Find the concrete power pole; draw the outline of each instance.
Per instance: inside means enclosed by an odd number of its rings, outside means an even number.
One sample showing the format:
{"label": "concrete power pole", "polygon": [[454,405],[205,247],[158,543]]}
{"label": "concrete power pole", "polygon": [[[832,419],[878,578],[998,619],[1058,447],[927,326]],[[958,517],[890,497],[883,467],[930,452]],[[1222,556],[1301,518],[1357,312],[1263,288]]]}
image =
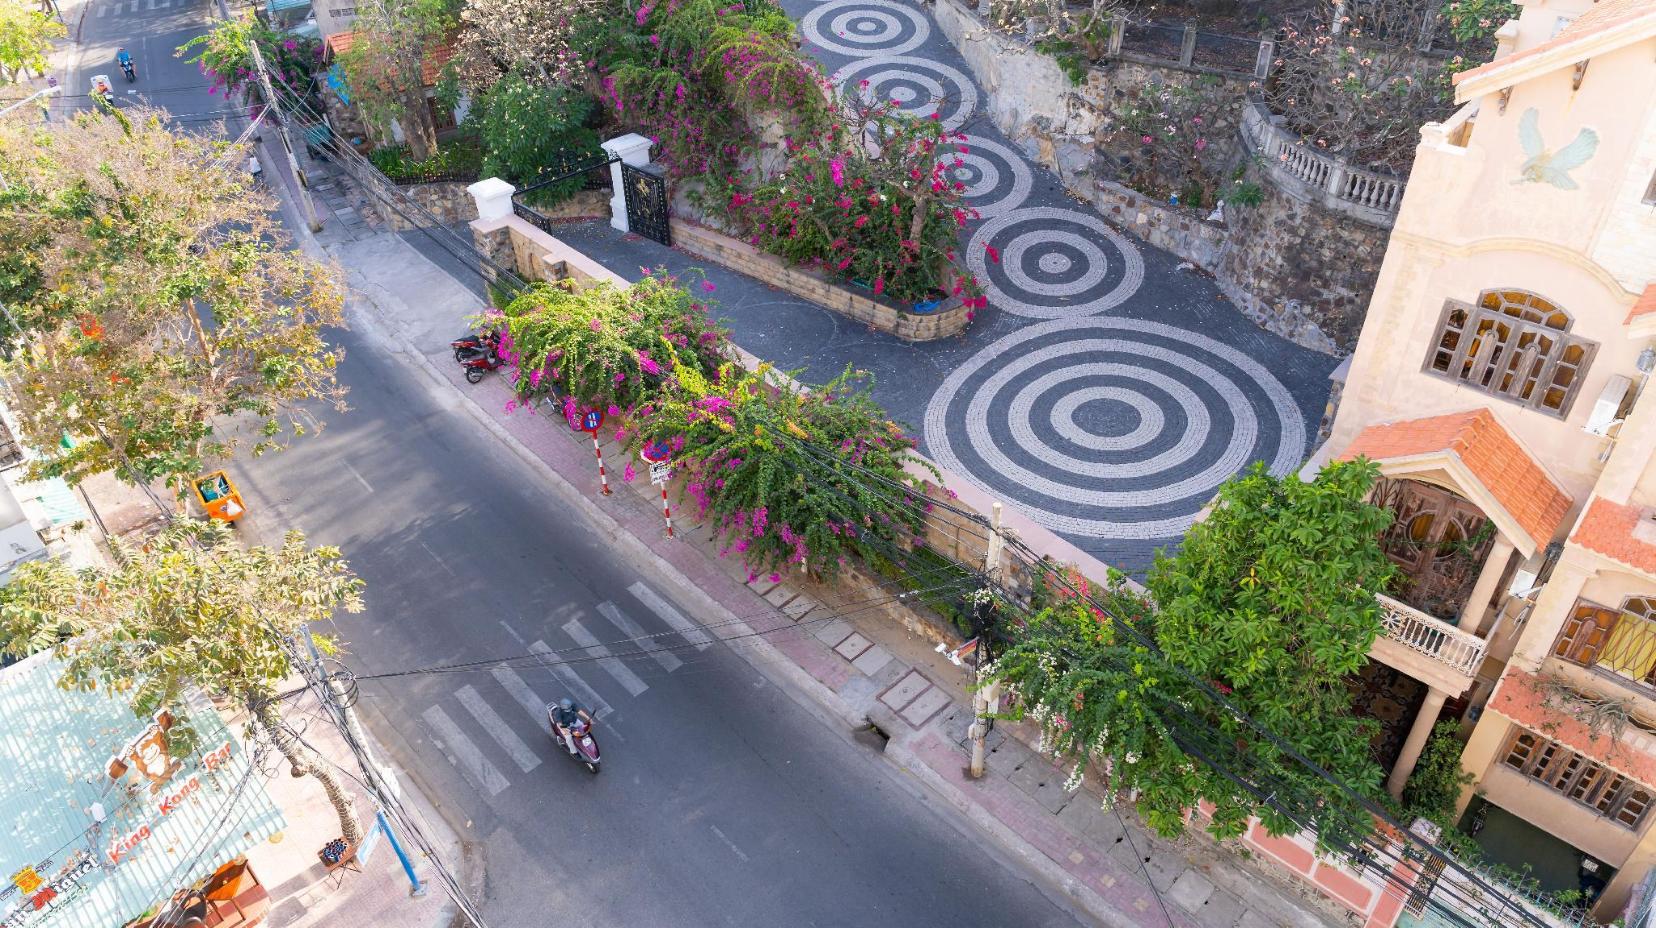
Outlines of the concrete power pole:
{"label": "concrete power pole", "polygon": [[[305,177],[297,159],[285,119],[278,117],[274,122],[296,187],[295,193],[311,232],[319,232],[323,227]],[[254,68],[264,95],[266,107],[277,107],[277,98],[266,63],[256,42],[250,42],[248,47],[254,64]],[[216,0],[222,19],[228,20],[232,18],[226,0]]]}
{"label": "concrete power pole", "polygon": [[[984,775],[986,761],[986,738],[991,721],[989,717],[999,711],[999,683],[983,686],[982,671],[986,630],[980,627],[974,657],[974,675],[977,686],[973,694],[974,720],[969,732],[971,751],[969,774],[974,779]],[[992,504],[991,524],[985,559],[984,573],[992,582],[1000,576],[1000,562],[1004,545],[1001,526],[1003,505],[997,501]]]}

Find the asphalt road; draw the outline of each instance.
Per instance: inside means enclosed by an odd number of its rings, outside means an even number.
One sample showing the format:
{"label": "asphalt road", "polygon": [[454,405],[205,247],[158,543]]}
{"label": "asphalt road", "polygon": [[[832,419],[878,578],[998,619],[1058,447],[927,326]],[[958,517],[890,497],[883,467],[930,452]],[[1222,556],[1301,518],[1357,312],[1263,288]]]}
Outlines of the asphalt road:
{"label": "asphalt road", "polygon": [[[493,926],[1056,926],[1078,922],[869,748],[825,724],[727,646],[716,644],[663,659],[640,655],[609,663],[395,677],[362,683],[363,716],[391,756],[488,861],[482,909]],[[343,549],[367,584],[369,610],[338,622],[354,670],[363,675],[531,653],[538,643],[557,652],[649,634],[683,644],[671,621],[674,590],[615,551],[461,409],[464,397],[421,377],[368,333],[346,332],[337,339],[348,353],[339,376],[351,388],[349,413],[325,415],[326,429],[282,454],[234,463],[260,534],[267,537],[290,525]],[[125,100],[146,93],[178,114],[216,114],[225,104],[207,95],[194,67],[172,59],[170,50],[201,30],[211,14],[204,1],[90,0],[68,94],[83,94],[90,74],[108,72]],[[572,692],[599,707],[605,771],[594,777],[555,750],[534,707]],[[112,56],[124,44],[137,57],[140,79],[129,96]],[[85,106],[85,97],[65,96],[60,105]]]}

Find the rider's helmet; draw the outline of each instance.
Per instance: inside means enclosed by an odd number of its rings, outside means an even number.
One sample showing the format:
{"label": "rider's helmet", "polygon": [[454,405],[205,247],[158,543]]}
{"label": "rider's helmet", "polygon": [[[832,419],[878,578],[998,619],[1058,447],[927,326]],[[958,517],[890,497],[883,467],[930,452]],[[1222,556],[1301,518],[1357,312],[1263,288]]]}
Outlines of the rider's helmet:
{"label": "rider's helmet", "polygon": [[560,699],[558,705],[560,710],[564,713],[568,713],[574,710],[574,704],[571,698],[565,697]]}

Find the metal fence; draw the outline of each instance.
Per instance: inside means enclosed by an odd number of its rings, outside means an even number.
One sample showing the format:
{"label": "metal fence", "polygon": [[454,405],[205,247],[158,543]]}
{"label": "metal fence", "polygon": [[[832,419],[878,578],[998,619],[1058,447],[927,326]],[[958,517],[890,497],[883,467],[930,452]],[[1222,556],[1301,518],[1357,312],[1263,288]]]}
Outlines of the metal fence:
{"label": "metal fence", "polygon": [[1265,80],[1274,55],[1275,42],[1269,39],[1205,32],[1188,23],[1184,24],[1137,21],[1118,14],[1112,21],[1109,56],[1156,65],[1177,67],[1188,70]]}

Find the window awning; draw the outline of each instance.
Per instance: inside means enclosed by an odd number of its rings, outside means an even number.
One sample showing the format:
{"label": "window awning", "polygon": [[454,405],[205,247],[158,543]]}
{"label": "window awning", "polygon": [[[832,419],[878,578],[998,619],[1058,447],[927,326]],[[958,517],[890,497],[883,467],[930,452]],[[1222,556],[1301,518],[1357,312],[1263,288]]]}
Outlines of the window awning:
{"label": "window awning", "polygon": [[[138,719],[126,702],[102,694],[61,690],[56,682],[64,666],[49,654],[40,654],[0,671],[0,821],[8,823],[0,849],[0,923],[9,928],[63,928],[67,926],[118,926],[145,913],[284,826],[283,817],[264,792],[263,777],[213,708],[203,700],[174,715]],[[194,749],[174,758],[184,731],[194,731]]]}
{"label": "window awning", "polygon": [[1526,557],[1551,542],[1574,500],[1547,471],[1500,423],[1490,410],[1483,408],[1465,412],[1373,425],[1360,432],[1339,458],[1346,461],[1361,456],[1376,461],[1387,476],[1404,477],[1437,471],[1445,473],[1455,489],[1480,508],[1506,538]]}
{"label": "window awning", "polygon": [[1639,572],[1656,580],[1656,513],[1636,505],[1616,503],[1600,497],[1593,497],[1569,539],[1573,544]]}

